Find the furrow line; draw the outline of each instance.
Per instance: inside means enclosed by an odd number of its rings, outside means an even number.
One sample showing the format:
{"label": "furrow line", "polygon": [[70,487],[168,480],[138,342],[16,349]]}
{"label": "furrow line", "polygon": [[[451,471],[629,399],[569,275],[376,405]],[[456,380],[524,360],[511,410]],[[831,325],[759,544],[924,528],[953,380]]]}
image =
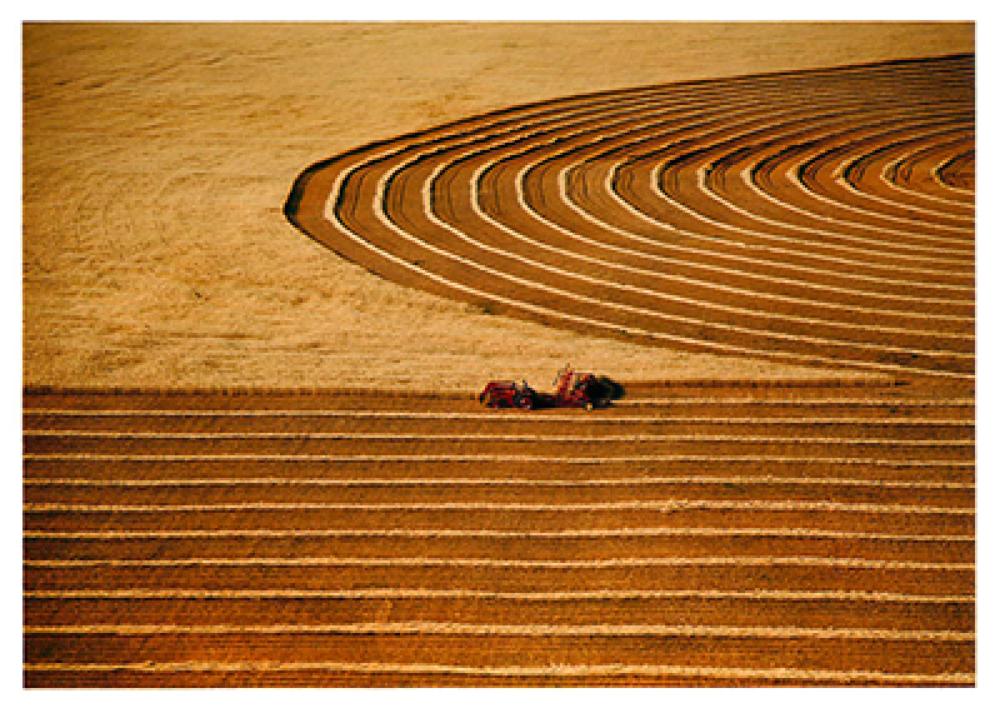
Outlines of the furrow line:
{"label": "furrow line", "polygon": [[[547,286],[538,281],[533,286],[594,305],[602,304],[613,309],[627,311],[650,317],[720,328],[745,334],[767,336],[790,340],[841,345],[874,350],[895,351],[896,347],[875,343],[828,339],[800,334],[792,335],[770,329],[766,332],[737,325],[695,319],[669,312],[631,305],[615,300],[595,300],[571,290]],[[460,240],[495,256],[514,258],[529,266],[564,277],[591,283],[608,285],[606,281],[589,277],[584,274],[549,265],[508,249],[498,248],[471,237],[464,231],[439,218],[434,211],[432,196],[434,179],[439,172],[451,163],[444,163],[435,168],[424,183],[422,190],[424,216],[437,227],[444,229]],[[540,246],[538,242],[494,220],[481,209],[475,197],[477,176],[490,165],[480,165],[469,186],[469,202],[478,217],[516,239]],[[526,286],[530,283],[510,273],[503,273],[480,263],[442,249],[411,235],[408,240],[415,239],[439,255],[475,266],[495,277],[506,278]],[[386,224],[395,222],[385,207],[387,183],[406,168],[405,164],[383,174],[376,199],[382,206],[377,216]],[[911,351],[931,355],[946,355],[962,358],[968,355],[952,349],[924,350],[909,347]],[[615,287],[661,298],[661,293],[618,283]],[[552,247],[553,251],[562,252]]]}
{"label": "furrow line", "polygon": [[832,590],[808,591],[761,590],[747,591],[723,591],[706,588],[663,590],[530,591],[525,592],[391,587],[335,590],[281,589],[250,590],[242,589],[224,590],[171,588],[161,589],[77,590],[72,589],[47,591],[29,590],[24,592],[24,598],[41,600],[52,599],[79,600],[242,599],[474,599],[529,602],[552,602],[597,601],[702,599],[707,600],[791,601],[842,601],[847,602],[915,604],[975,604],[975,595],[930,595],[865,591]]}
{"label": "furrow line", "polygon": [[782,566],[954,572],[971,572],[975,570],[975,563],[913,561],[861,558],[800,556],[638,557],[604,559],[538,560],[490,558],[400,557],[337,557],[182,558],[174,559],[25,559],[23,564],[26,569],[115,568],[255,567],[465,567],[562,569],[642,568],[665,567],[743,567]]}
{"label": "furrow line", "polygon": [[154,529],[138,530],[63,531],[33,530],[23,530],[24,539],[75,540],[184,539],[229,537],[238,538],[422,538],[549,539],[623,538],[638,537],[699,537],[794,538],[840,540],[861,540],[940,543],[975,543],[975,536],[950,534],[898,534],[882,532],[847,531],[807,528],[667,527],[635,528],[622,527],[605,529],[600,528],[566,529],[549,531],[434,528],[312,529],[234,529],[226,528],[171,530]]}
{"label": "furrow line", "polygon": [[[794,185],[811,198],[841,210],[857,212],[888,220],[918,225],[925,225],[921,220],[874,212],[854,206],[843,201],[834,200],[806,187],[805,183],[799,178],[800,170],[813,159],[829,150],[829,144],[819,148],[814,148],[798,158],[784,173],[788,183]],[[825,215],[777,198],[752,179],[759,164],[742,169],[740,175],[745,185],[761,199],[787,210],[830,223],[842,223],[848,225],[858,225],[862,223]],[[961,129],[951,122],[948,128],[919,136],[919,139],[955,133]],[[964,239],[950,239],[928,235],[919,237],[936,244],[945,241],[953,243],[964,243],[968,246],[968,241]],[[954,226],[935,224],[934,228],[968,234],[969,228],[965,226]],[[881,232],[918,238],[912,231],[904,231],[896,229],[879,229]],[[874,134],[881,137],[898,136],[899,129]],[[704,167],[699,174],[705,181],[703,186],[708,187]],[[787,222],[778,222],[787,228],[798,228]],[[876,227],[867,224],[867,228],[874,230]],[[756,219],[761,219],[761,215],[755,215]],[[864,140],[872,140],[870,135]]]}
{"label": "furrow line", "polygon": [[[395,420],[479,420],[500,423],[571,423],[575,426],[587,424],[622,424],[626,423],[760,425],[805,425],[816,424],[926,426],[974,426],[975,417],[958,419],[863,417],[758,417],[704,416],[564,415],[506,415],[501,412],[437,412],[342,409],[297,409],[293,410],[263,409],[217,409],[207,410],[185,409],[41,409],[25,408],[22,415],[40,417],[94,418],[203,418],[207,417],[254,418],[329,418]],[[631,401],[617,400],[613,407],[640,407],[652,405],[688,405],[705,403],[703,399],[638,399]],[[800,402],[759,399],[719,399],[719,405],[755,405],[798,406]],[[889,400],[870,403],[874,406],[909,407]],[[922,404],[920,408],[935,408],[940,405],[932,400]],[[812,405],[831,405],[832,401],[819,401]],[[956,406],[975,405],[971,402],[952,404]]]}
{"label": "furrow line", "polygon": [[129,671],[140,673],[230,673],[246,672],[256,675],[272,673],[317,672],[340,674],[391,674],[538,679],[551,678],[580,678],[635,677],[761,681],[785,681],[848,684],[892,683],[911,684],[975,685],[976,673],[956,672],[924,673],[907,673],[855,670],[826,670],[777,667],[767,668],[640,664],[555,664],[547,666],[472,666],[448,664],[369,662],[286,662],[262,661],[223,662],[170,662],[138,661],[130,663],[29,662],[22,665],[25,672],[71,672],[104,673]]}
{"label": "furrow line", "polygon": [[[726,153],[712,160],[706,154],[698,166],[684,166],[694,173],[700,195],[747,219],[764,225],[822,237],[845,239],[867,244],[874,254],[880,242],[876,239],[849,235],[843,232],[825,230],[784,220],[774,219],[747,209],[712,189],[707,178],[712,169],[712,164],[725,159]],[[851,122],[826,122],[818,126],[812,125],[806,133],[786,134],[780,150],[786,149],[790,142],[793,146],[796,140],[808,140],[808,133],[817,133],[825,140],[824,147],[849,139],[856,140],[857,133],[876,133],[883,128],[885,120],[894,117],[884,113],[876,113],[872,123],[857,125],[857,115]],[[815,218],[809,211],[789,203],[778,201],[748,178],[756,166],[750,166],[741,175],[741,181],[763,201]],[[967,116],[969,112],[957,109],[950,112],[950,117],[931,120],[924,118],[912,125],[907,120],[907,129],[914,130],[918,127],[927,129],[934,128],[953,131],[959,116]],[[700,214],[700,219],[712,227],[731,229],[758,237],[768,237],[768,233],[718,220],[692,209],[691,214]],[[666,166],[661,164],[658,168],[652,169],[649,176],[650,194],[665,195],[664,183]],[[921,240],[929,240],[934,237],[885,227],[885,233]],[[893,253],[900,260],[928,260],[929,256]],[[932,250],[929,246],[897,245],[902,249],[927,252]],[[849,129],[831,133],[817,128],[848,125]],[[828,223],[852,223],[830,217],[822,219]],[[794,244],[799,238],[770,236]],[[881,134],[894,135],[902,129],[899,124],[890,132]],[[796,179],[792,183],[801,191],[801,183]],[[844,203],[836,203],[839,209],[849,208]],[[944,259],[956,262],[969,262],[965,259]],[[918,268],[906,267],[907,271],[918,272]],[[620,162],[615,168],[621,170],[625,165]],[[673,206],[681,202],[669,199]],[[860,248],[851,248],[860,252],[865,252]],[[717,147],[714,154],[720,154]]]}
{"label": "furrow line", "polygon": [[168,432],[44,429],[23,431],[24,438],[41,437],[72,438],[103,440],[333,440],[345,441],[355,440],[389,442],[422,441],[457,442],[570,442],[582,445],[612,442],[690,442],[774,444],[815,444],[877,446],[947,447],[969,447],[975,445],[975,441],[967,438],[927,439],[812,437],[804,436],[679,435],[661,434],[603,435],[598,436],[488,433],[418,433],[316,432],[312,431],[290,432]]}
{"label": "furrow line", "polygon": [[146,625],[112,624],[90,625],[27,625],[22,628],[25,635],[55,634],[82,635],[107,634],[125,636],[167,634],[257,634],[272,635],[295,634],[432,635],[516,636],[709,637],[802,639],[850,639],[884,641],[929,642],[970,642],[975,640],[975,632],[948,630],[901,630],[858,628],[819,628],[803,627],[671,625],[637,624],[624,625],[604,624],[579,625],[525,624],[491,624],[420,622],[406,622],[319,624],[257,624],[182,625],[178,624]]}
{"label": "furrow line", "polygon": [[[594,241],[550,221],[529,205],[524,192],[525,176],[543,161],[552,160],[551,156],[524,164],[515,177],[515,192],[518,205],[521,211],[548,228],[557,231],[565,237],[604,249],[637,255],[642,258],[650,258],[654,256]],[[484,174],[495,167],[495,163],[484,163],[478,167],[470,179],[469,190],[469,204],[478,217],[513,238],[530,246],[553,252],[565,257],[567,251],[537,240],[508,226],[485,212],[477,199]],[[624,270],[655,278],[666,278],[690,282],[704,286],[708,282],[675,276],[662,270],[652,271],[623,265],[616,262],[588,257],[580,253],[569,253],[573,258],[577,258],[606,267]],[[455,162],[438,165],[423,184],[423,195],[426,213],[436,214],[433,201],[434,185],[444,170],[453,168]],[[711,303],[711,306],[726,311],[762,315],[762,311]],[[712,288],[720,287],[754,297],[773,297],[768,294],[723,286],[713,281]],[[649,291],[619,283],[615,286],[657,297],[667,297],[657,291]],[[797,317],[796,321],[811,322],[825,324],[836,324],[837,320]],[[670,300],[678,302],[709,304],[703,301],[673,296],[669,296]],[[924,333],[924,330],[882,328],[889,331]],[[811,302],[817,304],[828,305],[828,303]],[[572,169],[573,165],[569,165],[566,169]],[[465,158],[459,157],[456,162]],[[509,155],[503,159],[511,159]]]}
{"label": "furrow line", "polygon": [[[824,178],[827,183],[855,197],[899,210],[904,209],[912,213],[922,213],[948,219],[954,222],[964,222],[970,233],[974,228],[975,222],[974,213],[960,213],[933,208],[929,203],[923,201],[920,206],[912,202],[893,199],[863,187],[866,173],[872,169],[878,169],[879,186],[889,186],[885,178],[886,173],[895,162],[907,159],[908,153],[902,152],[899,145],[889,145],[874,153],[869,153],[863,157],[849,156],[842,160],[828,172]],[[956,146],[965,144],[968,140],[960,140],[948,144]],[[892,152],[903,154],[893,157]],[[895,194],[901,193],[896,189]]]}
{"label": "furrow line", "polygon": [[[654,247],[662,247],[664,243],[602,220],[599,216],[576,203],[569,195],[569,174],[576,166],[570,165],[561,170],[559,176],[559,197],[562,203],[579,217],[607,232]],[[962,304],[964,299],[914,297],[900,294],[888,295],[837,286],[828,283],[821,285],[826,291],[855,296],[862,292],[867,295],[913,303]],[[752,269],[744,270],[714,265],[696,260],[686,260],[642,252],[634,252],[645,258],[660,261],[668,265],[693,265],[728,276],[746,277],[753,274]],[[767,280],[777,285],[786,285],[802,287],[817,287],[813,281],[800,278],[768,276]],[[745,261],[752,266],[766,266],[773,265],[770,260],[734,255],[727,259]],[[712,251],[684,245],[670,244],[674,249],[691,252],[694,256],[712,256]],[[605,189],[615,201],[625,203],[614,189],[613,182],[614,174],[609,172],[606,178]],[[652,227],[663,228],[663,224],[642,213],[625,209]],[[908,311],[862,307],[862,311],[919,316]],[[787,266],[807,273],[823,275],[827,271],[798,265]],[[872,279],[858,274],[849,274],[851,278]],[[572,233],[553,224],[567,235]],[[758,295],[764,297],[766,293]]]}
{"label": "furrow line", "polygon": [[191,487],[214,486],[307,486],[330,487],[450,487],[458,486],[573,487],[651,486],[668,485],[734,485],[858,486],[880,488],[919,489],[975,489],[975,483],[937,480],[899,480],[835,478],[783,477],[767,475],[762,477],[742,476],[688,476],[666,477],[661,476],[605,478],[567,479],[550,478],[542,479],[509,477],[499,478],[427,478],[405,477],[380,478],[375,477],[339,478],[260,477],[198,477],[194,478],[120,479],[69,478],[61,477],[24,477],[23,484],[27,486],[72,487]]}
{"label": "furrow line", "polygon": [[629,510],[669,511],[699,509],[778,511],[824,511],[887,514],[917,514],[971,516],[975,514],[975,508],[890,504],[800,501],[671,499],[653,501],[631,501],[596,503],[569,503],[445,502],[424,503],[258,502],[204,504],[121,504],[25,503],[22,508],[26,514],[60,512],[94,513],[121,512],[159,513],[200,512],[304,510],[384,511],[503,511],[530,512],[575,512]]}
{"label": "furrow line", "polygon": [[29,462],[91,461],[100,462],[297,462],[426,464],[424,463],[491,463],[496,462],[580,465],[590,466],[617,463],[648,463],[661,462],[716,463],[758,462],[763,463],[826,464],[929,468],[941,467],[975,469],[975,462],[959,460],[919,460],[809,456],[805,457],[761,455],[646,455],[613,457],[605,456],[589,456],[585,457],[481,454],[341,455],[306,454],[144,454],[66,453],[25,453],[22,460]]}
{"label": "furrow line", "polygon": [[[515,309],[620,335],[624,334],[680,344],[732,354],[756,355],[800,362],[804,356],[757,349],[658,332],[583,316],[484,291],[447,278],[420,265],[399,257],[356,233],[339,218],[336,206],[347,171],[341,171],[336,177],[323,212],[327,222],[362,249],[376,254],[384,260],[453,291],[457,290],[480,301],[497,302]],[[528,288],[535,287],[583,302],[614,305],[566,291],[537,284],[456,255],[418,238],[401,228],[378,207],[374,214],[383,226],[404,240],[459,264],[464,268],[483,272],[493,277],[511,281]],[[971,380],[974,375],[961,372],[923,369],[894,363],[877,363],[851,360],[848,365],[858,368],[879,371],[895,371],[924,374],[960,380]],[[376,203],[384,204],[387,183],[392,174],[386,172],[381,175],[376,191]],[[811,355],[811,360],[835,366],[846,364],[843,360]]]}

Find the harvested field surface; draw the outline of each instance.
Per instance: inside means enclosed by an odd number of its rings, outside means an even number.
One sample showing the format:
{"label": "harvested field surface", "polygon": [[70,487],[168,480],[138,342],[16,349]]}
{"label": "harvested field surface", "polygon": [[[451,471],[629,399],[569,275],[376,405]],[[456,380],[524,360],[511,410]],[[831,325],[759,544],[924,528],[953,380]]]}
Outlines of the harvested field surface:
{"label": "harvested field surface", "polygon": [[[187,368],[174,377],[205,340],[191,337],[195,315],[176,326],[184,357],[164,359],[176,385],[203,380],[206,388],[96,388],[123,379],[111,364],[78,379],[28,376],[23,399],[24,684],[30,687],[214,687],[215,686],[967,686],[975,683],[975,58],[968,54],[635,87],[533,102],[419,130],[341,153],[311,166],[293,184],[283,215],[390,293],[372,310],[379,351],[347,320],[338,346],[374,364],[359,374],[361,386],[432,381],[436,369],[422,366],[421,379],[391,373],[412,368],[413,343],[391,349],[393,341],[422,340],[439,364],[455,354],[438,340],[402,325],[434,312],[405,306],[407,295],[461,309],[464,333],[483,352],[500,342],[520,355],[563,350],[532,340],[532,332],[566,333],[565,346],[619,347],[610,359],[639,374],[599,371],[624,379],[625,396],[604,410],[494,411],[481,408],[454,372],[471,370],[455,358],[438,393],[351,388],[230,388]],[[274,288],[324,286],[292,263]],[[311,339],[279,339],[278,356],[324,351]],[[293,368],[270,367],[287,382],[322,379],[300,359]],[[242,351],[227,344],[205,360],[240,367]],[[260,382],[267,359],[249,359],[245,381]],[[344,261],[291,232],[346,273]],[[705,365],[688,367],[680,379],[675,354]],[[26,318],[29,333],[44,329],[37,313]],[[143,365],[160,370],[141,345]]]}
{"label": "harvested field surface", "polygon": [[314,165],[299,178],[286,205],[286,215],[311,237],[385,278],[499,313],[571,329],[676,349],[899,376],[929,376],[968,383],[974,377],[974,60],[961,56],[654,86],[553,100],[496,112],[364,147]]}
{"label": "harvested field surface", "polygon": [[26,391],[24,402],[24,561],[25,681],[28,686],[882,685],[965,685],[974,683],[974,408],[970,393],[848,380],[627,385],[627,395],[608,410],[484,411],[471,396],[327,392]]}
{"label": "harvested field surface", "polygon": [[[470,391],[487,379],[517,376],[544,382],[567,361],[626,380],[694,378],[813,377],[832,374],[814,366],[637,344],[594,329],[575,333],[501,315],[497,309],[433,295],[372,274],[301,234],[281,212],[291,186],[306,166],[376,140],[392,141],[405,134],[504,109],[566,96],[747,75],[973,52],[974,22],[759,23],[565,22],[515,23],[88,23],[28,22],[23,25],[23,368],[27,385],[100,386],[392,388],[397,390]],[[659,253],[641,260],[637,267],[730,285],[736,275],[685,263],[695,252]],[[972,154],[942,166],[941,177],[960,187],[971,186]],[[901,163],[897,183],[920,179],[921,166]],[[748,262],[720,256],[731,270],[743,271]],[[649,250],[624,234],[617,244]],[[620,253],[601,249],[596,259]]]}

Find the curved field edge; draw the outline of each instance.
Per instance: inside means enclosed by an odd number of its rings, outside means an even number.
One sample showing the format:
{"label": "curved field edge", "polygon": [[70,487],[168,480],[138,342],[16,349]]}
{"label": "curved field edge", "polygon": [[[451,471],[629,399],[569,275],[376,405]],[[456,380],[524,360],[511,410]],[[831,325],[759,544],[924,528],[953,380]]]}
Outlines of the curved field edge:
{"label": "curved field edge", "polygon": [[[753,24],[279,24],[26,24],[24,28],[24,381],[43,384],[160,385],[381,385],[401,388],[472,387],[485,377],[518,375],[537,363],[545,379],[569,357],[575,364],[628,377],[682,376],[748,367],[741,362],[688,357],[553,332],[463,310],[462,306],[379,281],[300,236],[280,214],[289,186],[304,165],[363,142],[482,111],[558,95],[674,80],[971,50],[974,27],[971,23]],[[393,326],[420,324],[420,335],[401,342]],[[671,62],[663,63],[661,47],[671,46]]]}
{"label": "curved field edge", "polygon": [[[296,180],[284,205],[285,217],[307,236],[378,276],[446,298],[465,302],[466,306],[490,314],[498,313],[571,331],[602,335],[647,345],[653,340],[667,351],[685,350],[696,355],[731,349],[744,354],[726,356],[731,361],[748,360],[771,361],[808,367],[823,364],[859,374],[874,370],[876,375],[922,377],[920,368],[840,360],[836,356],[820,357],[802,351],[798,353],[727,345],[740,343],[738,338],[716,342],[659,334],[649,336],[640,328],[608,322],[595,329],[585,310],[578,307],[572,310],[540,308],[503,297],[493,300],[490,295],[454,282],[433,269],[424,272],[418,260],[414,273],[421,271],[424,277],[405,272],[411,255],[399,259],[391,249],[383,254],[376,234],[369,245],[363,227],[349,226],[337,215],[338,227],[333,229],[325,222],[334,220],[326,213],[329,209],[339,210],[346,196],[340,186],[341,175],[332,179],[323,173],[338,163],[351,164],[351,157],[373,153],[388,145],[405,151],[410,141],[448,133],[450,129],[480,123],[488,127],[496,120],[542,107],[549,113],[558,112],[558,106],[601,97],[630,96],[650,86],[577,95],[519,105],[473,116],[391,139],[373,142],[310,165]],[[919,67],[922,60],[895,60],[870,64],[861,64],[802,71],[785,71],[716,80],[687,81],[662,85],[658,88],[709,87],[746,79],[774,79],[837,75],[844,71]],[[358,259],[358,244],[341,243],[336,229],[354,231],[360,243],[374,252]],[[942,61],[969,59],[970,55],[961,54],[933,58]],[[730,370],[729,377],[744,378],[740,373]],[[313,181],[322,175],[321,185],[314,188]],[[384,203],[379,218],[384,220],[387,215]],[[539,283],[538,288],[549,290],[549,286]],[[411,232],[420,240],[420,232]],[[958,378],[969,378],[966,372]],[[900,349],[899,356],[907,353]]]}

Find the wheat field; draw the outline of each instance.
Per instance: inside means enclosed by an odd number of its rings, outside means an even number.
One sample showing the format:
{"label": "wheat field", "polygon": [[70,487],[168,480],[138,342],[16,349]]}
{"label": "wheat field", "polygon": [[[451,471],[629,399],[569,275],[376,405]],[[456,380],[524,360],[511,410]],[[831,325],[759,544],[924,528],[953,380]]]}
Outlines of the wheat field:
{"label": "wheat field", "polygon": [[[976,683],[975,216],[975,57],[970,24],[508,24],[392,25],[25,25],[24,34],[23,678],[26,687],[541,686],[968,686]],[[625,395],[603,410],[489,411],[474,396],[487,378],[527,377],[540,389],[566,360],[619,380]]]}
{"label": "wheat field", "polygon": [[24,25],[23,360],[25,381],[40,384],[131,386],[337,385],[460,390],[481,386],[484,378],[519,376],[544,382],[567,361],[624,379],[721,376],[814,375],[808,367],[608,341],[601,331],[566,334],[497,316],[378,279],[302,237],[285,219],[281,208],[295,179],[310,164],[351,149],[493,110],[559,97],[689,80],[973,51],[974,27],[966,23],[782,24],[503,24],[55,24]]}

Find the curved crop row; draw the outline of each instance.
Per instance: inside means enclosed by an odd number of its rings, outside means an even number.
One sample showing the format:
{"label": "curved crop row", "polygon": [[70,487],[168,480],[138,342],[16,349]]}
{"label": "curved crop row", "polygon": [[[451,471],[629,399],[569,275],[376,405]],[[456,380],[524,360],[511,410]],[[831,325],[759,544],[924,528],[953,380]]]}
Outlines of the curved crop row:
{"label": "curved crop row", "polygon": [[974,374],[974,196],[969,190],[974,163],[973,59],[963,56],[935,59],[660,86],[567,98],[495,112],[354,150],[311,167],[299,178],[286,205],[286,215],[309,235],[372,271],[397,282],[548,324],[688,350],[842,367],[903,377],[926,376],[970,382]]}

